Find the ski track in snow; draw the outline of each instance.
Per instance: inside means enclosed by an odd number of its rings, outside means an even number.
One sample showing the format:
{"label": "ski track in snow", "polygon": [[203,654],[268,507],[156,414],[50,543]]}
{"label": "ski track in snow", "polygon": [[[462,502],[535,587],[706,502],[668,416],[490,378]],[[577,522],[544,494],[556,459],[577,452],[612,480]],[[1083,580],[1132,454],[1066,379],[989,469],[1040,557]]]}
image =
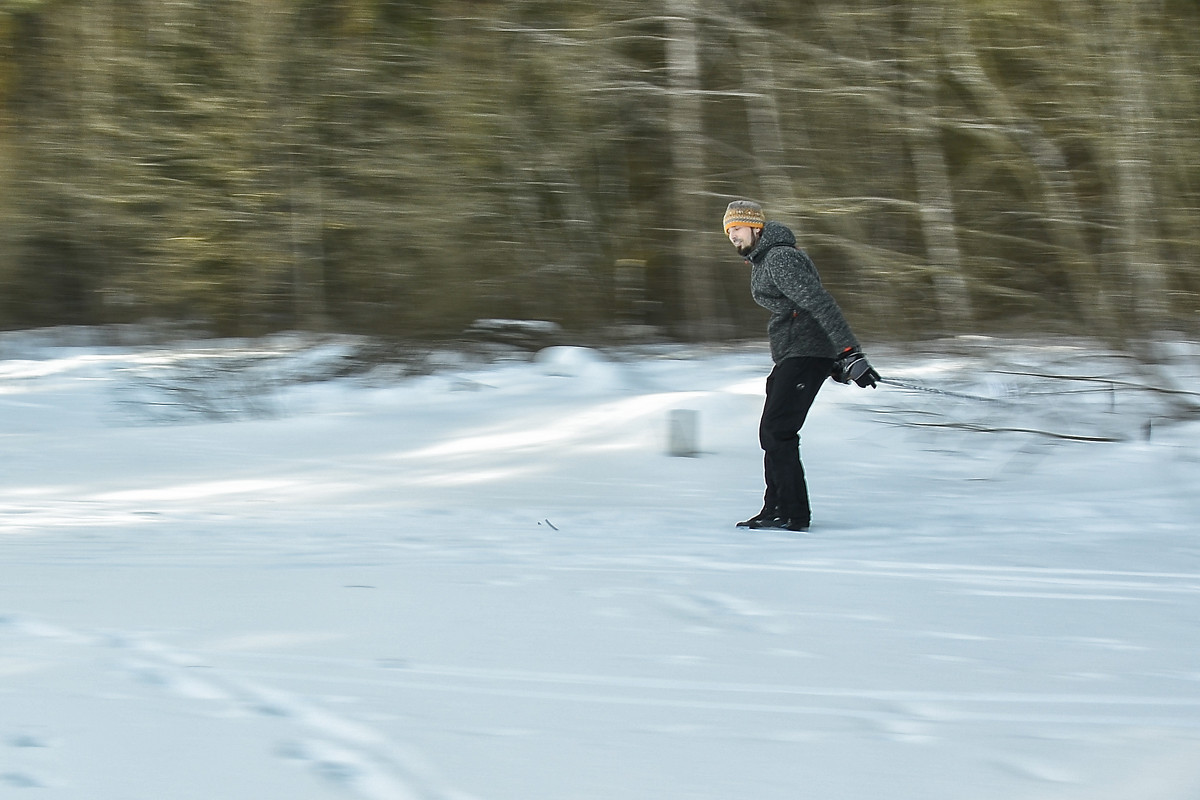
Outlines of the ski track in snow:
{"label": "ski track in snow", "polygon": [[[554,705],[568,713],[581,706],[627,707],[671,712],[816,720],[816,736],[872,737],[923,748],[973,729],[1044,729],[1087,733],[1200,728],[1200,697],[1126,692],[937,691],[651,678],[633,674],[570,672],[328,658],[309,659],[244,648],[213,654],[176,651],[146,634],[75,632],[38,619],[7,617],[0,631],[68,649],[101,653],[104,658],[82,657],[97,664],[115,659],[127,681],[148,691],[174,695],[231,724],[248,714],[275,722],[277,742],[269,748],[281,759],[305,765],[314,776],[357,797],[379,800],[466,798],[419,757],[361,720],[339,714],[313,699],[329,688],[341,694],[363,689],[391,694],[452,695]],[[686,567],[551,565],[549,572],[588,572],[600,587],[606,575],[673,577],[707,569],[724,574],[791,573],[931,584],[947,592],[1011,598],[1143,601],[1200,591],[1196,574],[988,567],[977,565],[900,562],[820,560],[769,565],[726,561]],[[742,632],[756,637],[785,638],[796,618],[839,617],[842,624],[887,624],[887,618],[856,611],[817,612],[776,607],[725,591],[671,591],[670,584],[641,588],[623,586],[589,592],[600,606],[616,601],[654,608],[700,634],[715,629]],[[994,764],[1024,780],[1068,787],[1086,779],[1057,764],[1027,757],[1002,756]],[[969,632],[925,631],[909,634],[966,646],[994,644],[992,636]],[[0,774],[0,780],[15,789],[53,786],[54,777],[19,769]],[[1073,643],[1079,648],[1100,651],[1140,650],[1138,644],[1097,638]],[[34,737],[17,734],[8,744],[29,751],[45,746]],[[695,735],[695,731],[663,729],[657,735]],[[497,734],[522,736],[520,729]]]}
{"label": "ski track in snow", "polygon": [[[11,635],[104,655],[82,659],[98,665],[115,659],[126,680],[147,690],[170,694],[207,709],[206,713],[231,720],[254,714],[277,723],[275,753],[282,759],[305,764],[315,776],[370,800],[466,798],[424,764],[421,758],[364,723],[309,700],[331,686],[342,693],[370,687],[372,691],[476,696],[552,704],[556,707],[607,706],[718,714],[841,720],[859,737],[866,735],[919,746],[946,740],[962,729],[1008,727],[1087,731],[1152,729],[1193,731],[1200,727],[1200,696],[1112,692],[914,690],[654,678],[630,674],[571,672],[278,655],[274,650],[255,651],[255,644],[288,644],[287,637],[248,637],[244,645],[227,641],[214,653],[180,652],[143,633],[78,632],[38,619],[11,616],[0,620],[0,629]],[[945,592],[1000,598],[1153,602],[1159,597],[1200,592],[1200,576],[1191,573],[1001,567],[950,563],[823,559],[767,564],[729,559],[682,566],[671,556],[664,567],[541,563],[550,572],[588,572],[601,587],[605,575],[676,577],[709,570],[720,574],[793,573],[931,584]],[[649,587],[625,584],[586,592],[600,606],[616,601],[654,608],[698,635],[716,629],[785,639],[796,619],[828,617],[846,624],[889,625],[889,617],[865,612],[778,608],[728,592],[672,591],[670,581]],[[1061,768],[1025,758],[996,762],[1016,775],[1047,782],[1069,784],[1082,780]],[[995,636],[976,633],[926,630],[906,634],[965,647],[996,645]],[[1083,650],[1141,652],[1144,646],[1118,640],[1082,638],[1070,643]],[[12,771],[0,776],[12,787],[38,787],[53,782],[32,772]],[[10,739],[11,747],[43,747],[34,737]],[[240,660],[257,666],[237,667]]]}
{"label": "ski track in snow", "polygon": [[[438,778],[415,756],[367,725],[332,712],[297,695],[248,679],[248,675],[201,668],[206,661],[193,654],[176,651],[145,635],[116,633],[86,634],[61,628],[37,619],[0,618],[0,629],[25,637],[44,640],[73,649],[96,651],[101,657],[95,660],[85,653],[83,660],[100,665],[115,659],[128,682],[156,691],[172,695],[206,707],[206,714],[235,719],[250,713],[279,723],[281,737],[275,748],[280,757],[307,765],[314,774],[369,800],[463,800],[467,798]],[[0,776],[12,786],[33,787],[45,785],[42,779],[20,771]],[[46,745],[34,737],[18,734],[9,741],[11,747],[42,747]]]}

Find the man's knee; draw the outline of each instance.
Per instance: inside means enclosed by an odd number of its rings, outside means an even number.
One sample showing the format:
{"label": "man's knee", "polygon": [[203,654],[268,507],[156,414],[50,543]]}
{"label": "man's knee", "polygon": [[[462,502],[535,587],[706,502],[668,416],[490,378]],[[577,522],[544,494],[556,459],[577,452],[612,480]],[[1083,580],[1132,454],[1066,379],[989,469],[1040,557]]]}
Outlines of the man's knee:
{"label": "man's knee", "polygon": [[767,454],[778,453],[784,454],[797,451],[799,444],[799,436],[797,431],[789,428],[781,429],[765,427],[760,428],[759,437],[760,446]]}

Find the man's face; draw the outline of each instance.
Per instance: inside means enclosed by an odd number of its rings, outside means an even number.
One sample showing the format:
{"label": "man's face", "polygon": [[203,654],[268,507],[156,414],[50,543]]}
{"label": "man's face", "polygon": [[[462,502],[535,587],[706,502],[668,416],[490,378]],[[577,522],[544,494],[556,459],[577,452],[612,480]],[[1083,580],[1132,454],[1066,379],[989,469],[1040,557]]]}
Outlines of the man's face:
{"label": "man's face", "polygon": [[740,255],[745,256],[749,254],[753,249],[756,243],[756,229],[749,226],[731,226],[728,230],[728,236],[731,242],[735,247]]}

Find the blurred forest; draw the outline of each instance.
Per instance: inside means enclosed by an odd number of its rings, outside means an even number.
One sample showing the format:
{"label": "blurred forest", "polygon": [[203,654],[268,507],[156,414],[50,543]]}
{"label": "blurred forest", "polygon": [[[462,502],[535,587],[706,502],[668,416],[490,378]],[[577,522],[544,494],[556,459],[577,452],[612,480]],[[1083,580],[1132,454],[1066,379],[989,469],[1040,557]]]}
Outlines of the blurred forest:
{"label": "blurred forest", "polygon": [[214,333],[248,335],[283,329],[331,330],[408,337],[451,335],[479,318],[540,319],[589,335],[640,324],[689,341],[762,334],[766,315],[749,300],[746,268],[721,233],[720,218],[729,199],[751,197],[794,230],[864,339],[984,332],[1093,334],[1118,339],[1166,330],[1195,334],[1200,323],[1200,2],[1187,0],[505,0],[0,0],[0,327],[189,319]]}

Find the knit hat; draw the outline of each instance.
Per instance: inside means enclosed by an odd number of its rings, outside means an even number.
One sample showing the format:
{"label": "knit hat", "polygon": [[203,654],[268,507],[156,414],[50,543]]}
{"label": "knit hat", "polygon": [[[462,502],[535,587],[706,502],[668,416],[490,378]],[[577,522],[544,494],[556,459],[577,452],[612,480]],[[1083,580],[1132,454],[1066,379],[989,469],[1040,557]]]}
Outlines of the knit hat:
{"label": "knit hat", "polygon": [[766,220],[764,212],[761,206],[751,201],[743,200],[735,200],[728,205],[723,221],[723,226],[726,233],[734,226],[746,226],[761,229],[765,224]]}

